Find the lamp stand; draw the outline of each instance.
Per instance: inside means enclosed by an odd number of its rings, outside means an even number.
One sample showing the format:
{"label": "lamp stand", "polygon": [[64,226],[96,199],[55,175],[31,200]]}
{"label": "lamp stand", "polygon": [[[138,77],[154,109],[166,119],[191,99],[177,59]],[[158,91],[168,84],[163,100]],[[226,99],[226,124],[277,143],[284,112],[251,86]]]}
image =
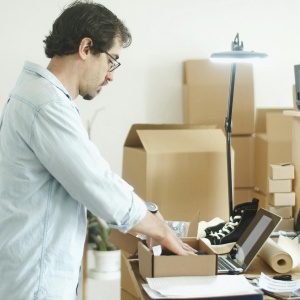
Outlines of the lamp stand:
{"label": "lamp stand", "polygon": [[228,107],[227,111],[227,115],[225,118],[225,126],[227,145],[227,163],[228,183],[228,187],[229,207],[230,215],[232,215],[234,207],[233,204],[233,188],[232,175],[231,154],[231,142],[232,120],[232,113],[233,105],[234,89],[235,79],[236,67],[236,63],[232,63],[231,66],[230,84],[229,88]]}
{"label": "lamp stand", "polygon": [[233,187],[232,176],[231,153],[231,142],[232,120],[233,98],[234,94],[234,90],[236,67],[236,62],[246,61],[250,62],[251,61],[268,57],[268,54],[251,51],[243,51],[243,42],[240,43],[239,38],[238,32],[235,38],[231,45],[231,51],[227,52],[213,53],[210,57],[212,61],[227,62],[231,62],[231,70],[229,91],[228,104],[227,116],[225,118],[225,127],[227,143],[227,163],[228,187],[229,207],[230,215],[232,215],[234,209],[233,202]]}

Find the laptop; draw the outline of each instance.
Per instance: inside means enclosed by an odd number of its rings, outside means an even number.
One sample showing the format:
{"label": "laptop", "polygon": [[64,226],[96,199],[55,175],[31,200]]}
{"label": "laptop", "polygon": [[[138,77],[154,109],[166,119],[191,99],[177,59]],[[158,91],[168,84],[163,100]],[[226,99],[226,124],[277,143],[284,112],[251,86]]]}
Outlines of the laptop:
{"label": "laptop", "polygon": [[256,214],[255,216],[244,232],[238,240],[230,252],[226,255],[218,256],[218,274],[235,274],[242,273],[247,269],[262,247],[273,231],[276,227],[281,221],[281,217],[265,209],[261,208]]}

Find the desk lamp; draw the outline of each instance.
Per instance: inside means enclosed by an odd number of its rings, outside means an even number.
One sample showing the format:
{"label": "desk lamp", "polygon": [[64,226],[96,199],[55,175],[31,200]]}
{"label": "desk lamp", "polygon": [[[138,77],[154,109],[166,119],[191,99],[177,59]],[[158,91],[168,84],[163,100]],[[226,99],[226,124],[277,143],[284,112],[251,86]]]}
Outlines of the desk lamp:
{"label": "desk lamp", "polygon": [[232,179],[231,156],[231,142],[232,120],[232,114],[233,102],[234,90],[236,67],[236,63],[241,62],[253,62],[260,59],[269,57],[264,53],[260,53],[252,51],[243,51],[243,41],[240,45],[239,36],[238,32],[231,46],[231,51],[217,53],[213,53],[210,57],[210,60],[214,62],[220,62],[231,63],[231,68],[230,81],[228,103],[227,115],[225,118],[225,126],[227,145],[227,162],[228,184],[228,190],[229,202],[230,216],[233,212],[233,186]]}

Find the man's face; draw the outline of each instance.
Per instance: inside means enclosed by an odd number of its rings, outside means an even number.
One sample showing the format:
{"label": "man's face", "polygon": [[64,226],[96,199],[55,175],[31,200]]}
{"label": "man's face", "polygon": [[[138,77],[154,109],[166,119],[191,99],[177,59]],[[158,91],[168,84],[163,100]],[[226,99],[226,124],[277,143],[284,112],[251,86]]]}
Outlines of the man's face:
{"label": "man's face", "polygon": [[[79,94],[86,100],[91,100],[99,94],[103,86],[107,85],[109,81],[113,81],[114,71],[110,72],[109,71],[114,62],[112,58],[108,54],[104,53],[99,53],[101,54],[94,55],[90,53],[88,58],[86,70],[83,75],[79,88]],[[115,42],[113,47],[107,51],[113,58],[118,59],[121,48],[120,40],[116,38]]]}

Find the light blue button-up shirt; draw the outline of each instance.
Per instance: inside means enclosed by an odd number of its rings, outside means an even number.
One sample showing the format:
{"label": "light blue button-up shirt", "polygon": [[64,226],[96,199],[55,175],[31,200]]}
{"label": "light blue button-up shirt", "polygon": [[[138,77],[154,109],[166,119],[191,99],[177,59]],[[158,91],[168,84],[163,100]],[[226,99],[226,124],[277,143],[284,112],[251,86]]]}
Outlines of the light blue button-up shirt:
{"label": "light blue button-up shirt", "polygon": [[86,208],[106,221],[109,226],[117,228],[121,231],[126,232],[135,225],[145,216],[146,207],[133,191],[132,187],[110,170],[109,166],[89,139],[79,115],[77,107],[60,81],[49,71],[35,64],[26,62],[15,87],[11,93],[0,120],[0,294],[0,300],[73,300],[78,279],[86,231]]}

